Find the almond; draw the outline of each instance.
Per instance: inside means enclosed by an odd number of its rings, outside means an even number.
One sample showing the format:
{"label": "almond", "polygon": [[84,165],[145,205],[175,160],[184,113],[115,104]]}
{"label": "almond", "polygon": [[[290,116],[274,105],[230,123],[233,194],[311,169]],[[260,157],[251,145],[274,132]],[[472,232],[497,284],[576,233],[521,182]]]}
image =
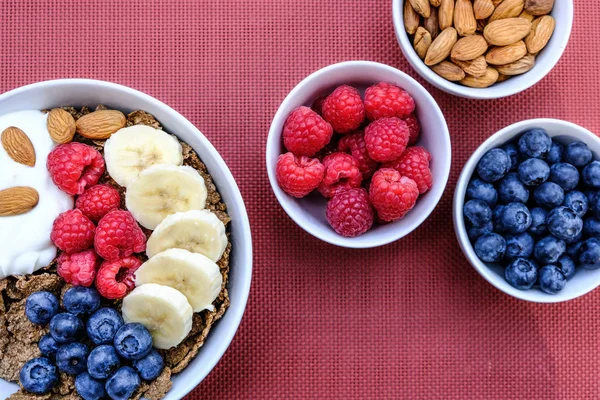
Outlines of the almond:
{"label": "almond", "polygon": [[453,26],[454,6],[454,0],[440,0],[440,6],[438,10],[438,17],[440,28],[442,31],[448,28]]}
{"label": "almond", "polygon": [[415,50],[421,59],[424,59],[427,53],[427,51],[430,46],[432,42],[431,34],[423,27],[418,27],[414,37],[414,41],[413,43]]}
{"label": "almond", "polygon": [[430,5],[429,0],[409,0],[414,10],[419,14],[425,18],[429,18],[431,9]]}
{"label": "almond", "polygon": [[472,60],[484,54],[488,50],[488,45],[485,39],[480,35],[474,35],[462,38],[456,42],[452,49],[451,53],[451,57],[456,60],[465,61]]}
{"label": "almond", "polygon": [[425,59],[425,64],[430,66],[434,65],[442,61],[448,57],[453,47],[457,40],[457,32],[454,28],[450,27],[441,32],[437,38],[433,41],[428,50]]}
{"label": "almond", "polygon": [[525,0],[524,8],[531,14],[535,16],[539,16],[547,14],[551,12],[554,6],[555,0]]}
{"label": "almond", "polygon": [[490,50],[486,55],[486,63],[494,65],[503,65],[511,63],[516,61],[524,57],[527,53],[527,47],[523,41],[520,41],[513,44],[501,47],[495,47]]}
{"label": "almond", "polygon": [[532,22],[534,18],[534,16],[526,11],[525,9],[519,16],[519,18],[522,18],[528,20],[530,22]]}
{"label": "almond", "polygon": [[474,15],[473,6],[470,0],[457,0],[455,4],[454,13],[454,26],[459,35],[464,36],[471,35],[475,33],[477,26],[477,22]]}
{"label": "almond", "polygon": [[471,75],[475,77],[480,77],[485,74],[488,65],[483,55],[469,61],[452,60],[455,64],[462,68],[465,73]]}
{"label": "almond", "polygon": [[545,15],[534,20],[531,27],[531,31],[524,40],[530,53],[537,53],[544,48],[550,39],[555,28],[555,21],[553,17],[548,15]]}
{"label": "almond", "polygon": [[497,46],[504,46],[512,44],[521,40],[527,36],[531,30],[531,23],[525,19],[519,18],[508,18],[490,22],[485,28],[483,34],[489,44]]}
{"label": "almond", "polygon": [[419,26],[420,22],[420,17],[413,8],[410,3],[409,0],[405,0],[403,16],[404,20],[405,30],[410,34],[414,34]]}
{"label": "almond", "polygon": [[465,72],[461,68],[454,64],[450,62],[446,61],[442,61],[432,67],[432,70],[439,75],[449,81],[459,81],[465,78]]}
{"label": "almond", "polygon": [[76,130],[76,124],[72,115],[63,109],[57,108],[51,110],[48,115],[47,126],[49,133],[54,142],[63,144],[71,142]]}
{"label": "almond", "polygon": [[431,35],[432,39],[434,39],[439,35],[440,31],[438,19],[438,13],[436,8],[432,8],[431,11],[430,16],[424,20],[423,26]]}
{"label": "almond", "polygon": [[459,82],[466,86],[474,88],[484,88],[488,87],[492,85],[497,81],[499,76],[498,71],[493,68],[488,67],[483,75],[479,77],[475,77],[470,75],[468,75]]}
{"label": "almond", "polygon": [[495,7],[496,7],[501,3],[502,3],[503,0],[492,0],[492,2],[494,6]]}
{"label": "almond", "polygon": [[11,126],[7,128],[2,132],[1,139],[2,144],[7,154],[16,162],[31,167],[35,166],[36,159],[36,155],[34,147],[28,136],[19,128]]}
{"label": "almond", "polygon": [[435,7],[439,7],[440,5],[441,0],[429,0],[431,6]]}
{"label": "almond", "polygon": [[81,136],[91,139],[107,139],[114,133],[125,126],[126,118],[124,114],[116,110],[99,110],[85,115],[78,119],[76,123],[77,131]]}
{"label": "almond", "polygon": [[529,54],[514,62],[504,65],[498,65],[496,68],[500,74],[509,76],[522,74],[529,71],[534,67],[535,63],[535,56]]}
{"label": "almond", "polygon": [[524,8],[524,0],[504,0],[496,7],[493,13],[490,18],[490,22],[502,19],[518,17]]}
{"label": "almond", "polygon": [[27,212],[34,208],[39,203],[39,195],[37,191],[31,187],[19,186],[6,189],[0,191],[0,216],[12,216],[22,214]]}
{"label": "almond", "polygon": [[473,5],[474,13],[476,19],[485,19],[489,17],[493,13],[495,8],[491,0],[475,0]]}
{"label": "almond", "polygon": [[482,33],[485,27],[488,23],[488,19],[483,19],[481,20],[477,20],[477,27],[476,32],[478,32]]}
{"label": "almond", "polygon": [[509,79],[510,78],[512,77],[510,76],[501,74],[500,73],[496,82],[497,83],[503,82]]}

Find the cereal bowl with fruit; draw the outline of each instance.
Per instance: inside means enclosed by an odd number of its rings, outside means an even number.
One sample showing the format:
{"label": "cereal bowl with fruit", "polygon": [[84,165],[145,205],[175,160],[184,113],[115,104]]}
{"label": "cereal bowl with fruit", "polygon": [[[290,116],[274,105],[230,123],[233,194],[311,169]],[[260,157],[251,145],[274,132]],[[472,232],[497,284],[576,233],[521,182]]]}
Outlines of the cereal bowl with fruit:
{"label": "cereal bowl with fruit", "polygon": [[343,247],[358,248],[376,247],[398,240],[418,227],[435,208],[444,190],[449,174],[451,154],[449,133],[444,117],[432,96],[417,82],[402,72],[382,64],[365,61],[352,61],[332,65],[315,72],[297,85],[281,104],[272,122],[267,142],[266,161],[270,184],[281,206],[296,223],[309,233],[326,242]]}
{"label": "cereal bowl with fruit", "polygon": [[246,304],[251,276],[252,254],[250,230],[243,200],[231,174],[215,149],[193,125],[170,107],[140,92],[108,82],[75,79],[41,82],[0,95],[0,164],[5,172],[0,180],[0,326],[2,330],[0,345],[0,393],[3,397],[34,398],[39,394],[48,398],[180,399],[196,386],[216,364],[234,336]]}
{"label": "cereal bowl with fruit", "polygon": [[494,134],[477,149],[466,164],[457,184],[454,197],[453,218],[458,241],[465,255],[476,270],[496,288],[519,299],[545,303],[565,301],[584,295],[600,284],[600,187],[600,142],[594,133],[572,123],[550,119],[537,119],[516,123]]}

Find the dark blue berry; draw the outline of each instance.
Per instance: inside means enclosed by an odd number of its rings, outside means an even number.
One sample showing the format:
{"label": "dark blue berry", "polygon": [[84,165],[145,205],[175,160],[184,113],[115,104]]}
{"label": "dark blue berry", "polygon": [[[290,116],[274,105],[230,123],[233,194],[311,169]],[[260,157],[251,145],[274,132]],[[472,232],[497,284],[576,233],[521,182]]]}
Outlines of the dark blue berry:
{"label": "dark blue berry", "polygon": [[487,182],[496,182],[506,175],[511,166],[511,160],[507,153],[501,149],[497,148],[488,151],[480,160],[477,166],[477,171],[481,179]]}
{"label": "dark blue berry", "polygon": [[144,357],[151,351],[153,342],[150,332],[140,323],[127,323],[120,328],[115,335],[114,346],[119,355],[124,358],[130,360],[136,360]]}
{"label": "dark blue berry", "polygon": [[498,234],[494,233],[490,233],[482,236],[476,241],[475,246],[475,251],[477,255],[482,261],[487,262],[499,262],[503,257],[506,251],[506,242],[504,238]]}
{"label": "dark blue berry", "polygon": [[141,359],[134,361],[133,364],[142,379],[149,381],[156,379],[162,372],[164,367],[164,362],[162,357],[157,351],[153,349],[147,356]]}
{"label": "dark blue berry", "polygon": [[523,258],[517,258],[508,265],[505,270],[505,278],[508,283],[514,287],[521,290],[530,289],[536,282],[538,274],[537,266],[533,261]]}
{"label": "dark blue berry", "polygon": [[519,157],[518,153],[517,148],[514,143],[507,143],[500,148],[505,151],[510,158],[511,162],[510,170],[512,171],[516,171],[519,161]]}
{"label": "dark blue berry", "polygon": [[551,209],[560,205],[563,204],[565,196],[563,190],[560,186],[555,183],[551,182],[546,182],[541,185],[535,189],[534,193],[534,197],[535,201],[538,205],[547,209]]}
{"label": "dark blue berry", "polygon": [[91,351],[87,360],[87,368],[89,373],[93,378],[102,380],[109,378],[112,374],[118,370],[121,364],[117,353],[113,346],[109,345],[100,345]]}
{"label": "dark blue berry", "polygon": [[121,314],[114,309],[106,307],[99,309],[93,314],[89,318],[86,325],[87,336],[97,345],[104,344],[112,344],[115,336],[120,327],[123,326],[124,322]]}
{"label": "dark blue berry", "polygon": [[27,361],[20,370],[19,379],[23,388],[29,392],[37,394],[44,394],[50,391],[55,386],[58,381],[58,372],[56,367],[49,358],[39,357]]}
{"label": "dark blue berry", "polygon": [[540,269],[539,274],[539,281],[541,290],[549,294],[556,294],[562,290],[566,284],[566,277],[562,271],[557,267],[553,265],[546,265]]}
{"label": "dark blue berry", "polygon": [[38,344],[41,354],[45,357],[53,359],[55,358],[59,345],[50,334],[46,334],[39,340]]}
{"label": "dark blue berry", "polygon": [[566,254],[570,256],[573,260],[578,260],[579,256],[580,249],[582,244],[582,242],[578,241],[580,242],[575,242],[567,245]]}
{"label": "dark blue berry", "polygon": [[578,235],[582,232],[583,226],[583,222],[581,218],[577,216],[575,212],[569,208],[562,206],[555,208],[549,212],[547,219],[547,226],[550,233],[556,237],[563,240],[571,241],[577,238]]}
{"label": "dark blue berry", "polygon": [[600,196],[594,196],[592,200],[590,201],[589,206],[589,212],[590,210],[594,217],[600,220]]}
{"label": "dark blue berry", "polygon": [[600,268],[600,238],[593,237],[583,241],[579,250],[578,260],[581,267],[588,269],[596,269]]}
{"label": "dark blue berry", "polygon": [[584,193],[586,196],[588,200],[588,204],[591,204],[598,194],[598,191],[594,190],[588,190],[584,191]]}
{"label": "dark blue berry", "polygon": [[575,264],[573,260],[569,255],[565,254],[558,259],[558,260],[556,264],[564,274],[567,279],[570,279],[575,273],[575,268],[576,268]]}
{"label": "dark blue berry", "polygon": [[584,220],[583,229],[583,234],[587,237],[591,237],[595,236],[600,237],[600,220],[597,219],[593,217],[589,217]]}
{"label": "dark blue berry", "polygon": [[75,387],[79,395],[85,400],[100,400],[106,397],[106,393],[104,387],[104,382],[97,380],[90,376],[90,373],[84,372],[75,377]]}
{"label": "dark blue berry", "polygon": [[533,238],[530,234],[526,233],[522,233],[517,235],[506,235],[505,238],[506,242],[506,246],[505,259],[511,261],[517,258],[528,258],[532,255],[535,243]]}
{"label": "dark blue berry", "polygon": [[469,226],[467,226],[467,232],[469,239],[473,242],[474,242],[480,237],[488,233],[492,233],[493,231],[493,224],[492,222],[488,222],[487,224],[481,227]]}
{"label": "dark blue berry", "polygon": [[578,184],[580,179],[578,170],[574,166],[570,164],[564,163],[553,164],[550,170],[550,175],[549,180],[559,185],[563,190],[568,191],[574,189]]}
{"label": "dark blue berry", "polygon": [[542,264],[549,264],[557,262],[559,258],[566,250],[566,245],[564,241],[556,238],[552,236],[546,236],[535,244],[534,251],[534,257]]}
{"label": "dark blue berry", "polygon": [[535,158],[544,159],[548,156],[552,143],[550,136],[546,132],[546,131],[540,128],[535,128],[525,132],[518,140],[518,148],[523,158]]}
{"label": "dark blue berry", "polygon": [[84,332],[84,327],[82,321],[75,315],[68,313],[59,313],[52,318],[50,322],[50,333],[57,342],[62,344],[75,341],[81,338]]}
{"label": "dark blue berry", "polygon": [[463,210],[464,216],[467,221],[470,225],[480,227],[485,225],[492,220],[492,211],[488,204],[481,200],[470,200],[464,205]]}
{"label": "dark blue berry", "polygon": [[75,315],[84,314],[89,314],[97,310],[100,306],[101,299],[99,294],[96,289],[82,286],[75,286],[66,291],[63,297],[63,303],[66,310]]}
{"label": "dark blue berry", "polygon": [[498,198],[497,192],[493,185],[479,179],[473,179],[469,184],[467,188],[466,195],[467,200],[474,199],[481,200],[487,203],[490,207],[494,207],[496,205]]}
{"label": "dark blue berry", "polygon": [[546,235],[547,231],[546,221],[548,212],[544,208],[537,207],[530,210],[532,222],[528,231],[531,235],[539,236]]}
{"label": "dark blue berry", "polygon": [[587,186],[596,189],[600,189],[600,161],[593,161],[586,166],[582,171],[582,175],[583,181]]}
{"label": "dark blue berry", "polygon": [[59,312],[59,301],[52,293],[45,291],[40,291],[31,294],[27,299],[26,302],[25,310],[27,318],[34,324],[45,325]]}
{"label": "dark blue berry", "polygon": [[581,218],[587,213],[588,209],[588,200],[585,194],[576,190],[568,192],[565,196],[564,205],[572,210]]}
{"label": "dark blue berry", "polygon": [[106,392],[111,399],[116,400],[126,400],[130,398],[133,393],[140,385],[141,381],[139,376],[134,369],[128,366],[126,366],[121,368],[111,377],[107,380],[105,387]]}
{"label": "dark blue berry", "polygon": [[73,343],[70,343],[60,346],[56,355],[56,365],[61,371],[71,375],[78,375],[86,370],[86,362],[89,352],[88,347],[84,344],[77,342]]}
{"label": "dark blue berry", "polygon": [[592,154],[588,147],[585,143],[581,142],[574,142],[567,145],[564,154],[564,161],[576,167],[582,167],[589,163],[592,159]]}
{"label": "dark blue berry", "polygon": [[550,168],[547,163],[539,159],[532,158],[522,162],[518,168],[518,172],[521,182],[528,186],[538,186],[547,180],[549,176],[550,172]]}
{"label": "dark blue berry", "polygon": [[498,233],[500,233],[504,232],[504,228],[502,226],[502,215],[504,211],[505,207],[504,205],[498,205],[494,208],[493,213],[493,221],[494,231]]}
{"label": "dark blue berry", "polygon": [[498,192],[500,201],[504,203],[518,202],[525,203],[529,200],[529,191],[523,184],[520,180],[517,173],[513,172],[509,172],[500,182],[498,188]]}
{"label": "dark blue berry", "polygon": [[546,160],[546,162],[550,165],[558,163],[562,161],[564,150],[564,146],[558,142],[552,141],[552,144]]}
{"label": "dark blue berry", "polygon": [[527,207],[521,203],[510,203],[504,208],[501,219],[501,224],[505,232],[515,234],[525,232],[530,227],[532,220],[531,215]]}

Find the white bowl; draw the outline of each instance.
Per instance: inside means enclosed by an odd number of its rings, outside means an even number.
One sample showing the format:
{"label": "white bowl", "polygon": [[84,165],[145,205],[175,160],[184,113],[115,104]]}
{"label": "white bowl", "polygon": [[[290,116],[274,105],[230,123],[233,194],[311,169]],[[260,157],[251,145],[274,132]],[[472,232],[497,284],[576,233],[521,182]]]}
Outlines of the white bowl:
{"label": "white bowl", "polygon": [[[227,207],[231,220],[231,235],[232,247],[230,271],[228,288],[231,304],[221,320],[216,323],[196,358],[180,373],[173,376],[173,385],[164,400],[181,399],[202,381],[214,367],[229,345],[240,323],[246,304],[250,287],[252,267],[252,252],[251,235],[247,213],[241,194],[230,171],[217,151],[203,134],[191,123],[175,110],[148,95],[121,85],[101,81],[81,79],[65,79],[42,82],[18,88],[0,95],[0,115],[21,110],[47,109],[66,105],[95,107],[98,103],[127,112],[141,109],[153,114],[169,132],[175,134],[194,148],[206,165]],[[0,398],[5,398],[17,390],[17,385],[0,380]]]}
{"label": "white bowl", "polygon": [[504,278],[504,268],[498,264],[484,263],[478,258],[468,237],[463,217],[463,208],[467,186],[481,157],[489,150],[500,146],[516,137],[521,133],[531,128],[538,127],[545,129],[549,135],[562,143],[569,143],[575,141],[581,141],[587,144],[592,152],[595,159],[600,159],[600,139],[590,131],[570,122],[552,119],[534,119],[516,123],[501,130],[490,137],[476,150],[465,165],[460,176],[454,193],[453,214],[454,227],[459,244],[466,257],[479,274],[495,287],[509,295],[524,300],[541,303],[552,303],[570,300],[586,294],[600,285],[600,270],[590,270],[578,268],[576,273],[567,283],[564,289],[556,295],[547,294],[536,288],[528,290],[519,290],[510,285]]}
{"label": "white bowl", "polygon": [[[368,248],[380,246],[400,239],[418,227],[434,209],[442,195],[447,182],[450,169],[451,149],[449,133],[443,114],[432,96],[416,81],[404,73],[387,65],[366,61],[349,61],[326,67],[313,73],[297,85],[283,101],[273,119],[267,140],[266,159],[267,169],[271,186],[279,202],[288,215],[304,230],[323,241],[339,246],[351,248]],[[309,106],[317,96],[329,93],[342,83],[356,86],[362,94],[368,86],[382,81],[395,84],[409,92],[416,101],[416,112],[422,128],[421,137],[418,144],[424,146],[432,155],[431,168],[434,180],[431,190],[419,198],[415,207],[403,219],[390,224],[375,226],[364,234],[354,238],[346,238],[336,233],[330,226],[325,218],[326,199],[316,194],[300,199],[290,196],[281,190],[276,179],[275,168],[278,156],[285,151],[281,138],[284,122],[291,111],[302,105]]]}
{"label": "white bowl", "polygon": [[404,0],[393,0],[392,13],[395,32],[402,51],[404,55],[415,70],[430,83],[443,91],[462,97],[476,99],[493,99],[511,96],[529,88],[544,78],[557,63],[565,50],[570,36],[573,19],[573,0],[556,0],[551,15],[556,19],[555,31],[547,45],[536,58],[536,65],[528,72],[503,82],[497,83],[487,88],[472,88],[448,81],[437,74],[421,60],[414,49],[408,34],[404,28],[403,15],[403,8]]}

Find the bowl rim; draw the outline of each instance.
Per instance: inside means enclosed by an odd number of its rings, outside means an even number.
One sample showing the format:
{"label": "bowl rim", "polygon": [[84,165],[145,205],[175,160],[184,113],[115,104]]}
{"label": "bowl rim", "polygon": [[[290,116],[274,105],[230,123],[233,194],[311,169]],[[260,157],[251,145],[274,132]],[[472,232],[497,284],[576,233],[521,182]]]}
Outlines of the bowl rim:
{"label": "bowl rim", "polygon": [[227,316],[229,328],[218,339],[213,350],[207,357],[195,379],[181,380],[177,382],[176,395],[182,397],[194,390],[214,368],[221,359],[231,343],[239,328],[249,297],[252,278],[253,259],[252,240],[249,218],[243,197],[231,172],[220,154],[212,144],[194,124],[173,108],[159,100],[143,92],[120,84],[100,80],[81,78],[69,78],[42,81],[21,86],[0,94],[0,102],[6,101],[12,97],[31,90],[51,90],[66,85],[86,85],[95,88],[103,88],[131,95],[162,109],[194,136],[198,136],[203,148],[203,152],[212,153],[216,166],[225,177],[224,182],[214,182],[218,187],[224,184],[230,187],[231,193],[241,218],[236,221],[244,237],[236,246],[243,246],[239,253],[248,255],[238,263],[242,278],[236,288],[238,300],[235,304],[232,302],[220,322]]}
{"label": "bowl rim", "polygon": [[[437,206],[445,191],[449,177],[452,157],[450,133],[444,116],[437,102],[425,87],[409,75],[391,66],[377,62],[361,60],[350,60],[329,65],[313,72],[301,80],[288,94],[278,108],[276,113],[272,119],[267,139],[266,154],[266,167],[271,187],[280,205],[291,219],[306,232],[327,243],[341,247],[359,249],[373,248],[383,246],[396,241],[408,235],[416,229],[427,219]],[[405,232],[395,232],[380,240],[360,242],[338,235],[325,236],[321,234],[321,230],[315,228],[313,224],[307,222],[301,213],[296,214],[288,205],[287,196],[279,186],[275,174],[275,166],[269,164],[269,156],[274,153],[279,154],[281,130],[275,126],[275,121],[284,121],[284,109],[290,104],[294,103],[296,95],[313,81],[322,75],[338,69],[351,68],[357,67],[379,69],[392,73],[409,82],[422,92],[422,93],[434,107],[427,110],[432,118],[438,118],[441,122],[444,129],[439,134],[444,137],[446,148],[446,161],[442,167],[446,172],[443,177],[439,179],[441,190],[432,200],[420,219],[411,229]]]}
{"label": "bowl rim", "polygon": [[446,80],[438,75],[420,59],[410,42],[408,35],[404,28],[403,13],[403,0],[392,0],[392,17],[395,34],[401,50],[405,57],[418,74],[434,86],[441,90],[456,96],[472,99],[497,99],[511,96],[517,94],[530,88],[543,79],[556,65],[562,56],[569,41],[572,29],[574,11],[573,0],[565,0],[566,12],[560,17],[564,18],[567,34],[559,38],[555,49],[551,56],[550,62],[543,63],[540,70],[537,75],[530,77],[525,84],[507,89],[494,85],[488,88],[472,88],[460,85]]}
{"label": "bowl rim", "polygon": [[[467,185],[475,170],[477,163],[485,151],[492,148],[492,144],[500,138],[515,132],[521,132],[527,129],[546,124],[553,124],[559,127],[579,131],[586,140],[599,140],[597,136],[587,129],[574,123],[562,120],[549,118],[539,118],[519,121],[503,128],[486,139],[473,153],[465,164],[456,183],[453,201],[453,223],[456,237],[459,245],[466,259],[477,272],[488,282],[497,289],[507,295],[518,299],[535,303],[559,303],[575,299],[588,293],[600,286],[600,278],[594,286],[580,292],[576,292],[567,296],[558,298],[551,295],[538,296],[539,292],[533,293],[529,290],[519,290],[509,285],[508,287],[499,285],[499,279],[486,264],[478,258],[468,237],[463,218],[463,208]],[[493,144],[494,148],[501,144]]]}

